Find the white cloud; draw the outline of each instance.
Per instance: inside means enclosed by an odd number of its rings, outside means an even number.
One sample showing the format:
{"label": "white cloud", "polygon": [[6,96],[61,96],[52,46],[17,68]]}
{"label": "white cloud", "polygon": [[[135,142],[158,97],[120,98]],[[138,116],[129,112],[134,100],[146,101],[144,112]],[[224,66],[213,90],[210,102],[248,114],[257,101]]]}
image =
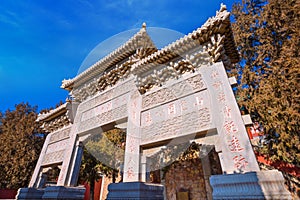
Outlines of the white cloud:
{"label": "white cloud", "polygon": [[0,22],[5,23],[11,25],[15,27],[20,27],[20,22],[16,14],[12,12],[8,11],[6,11],[2,14],[0,14]]}

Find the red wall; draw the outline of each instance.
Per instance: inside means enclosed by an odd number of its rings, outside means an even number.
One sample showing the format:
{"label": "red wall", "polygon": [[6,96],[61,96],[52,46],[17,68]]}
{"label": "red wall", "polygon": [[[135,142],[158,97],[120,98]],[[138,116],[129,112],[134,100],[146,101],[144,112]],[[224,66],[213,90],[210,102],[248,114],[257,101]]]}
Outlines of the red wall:
{"label": "red wall", "polygon": [[272,166],[279,170],[287,173],[293,175],[291,176],[300,177],[300,168],[294,165],[287,163],[286,163],[282,161],[277,161],[273,162],[266,159],[264,156],[256,154],[258,155],[256,155],[258,162],[259,162],[263,163],[267,165]]}
{"label": "red wall", "polygon": [[17,195],[17,190],[4,189],[0,189],[0,199],[15,199],[16,193]]}
{"label": "red wall", "polygon": [[[100,178],[97,183],[95,180],[94,193],[94,200],[99,200],[100,196],[101,186],[102,182],[102,178]],[[85,183],[83,184],[86,189],[85,194],[84,200],[89,200],[90,198],[90,185],[87,183]]]}

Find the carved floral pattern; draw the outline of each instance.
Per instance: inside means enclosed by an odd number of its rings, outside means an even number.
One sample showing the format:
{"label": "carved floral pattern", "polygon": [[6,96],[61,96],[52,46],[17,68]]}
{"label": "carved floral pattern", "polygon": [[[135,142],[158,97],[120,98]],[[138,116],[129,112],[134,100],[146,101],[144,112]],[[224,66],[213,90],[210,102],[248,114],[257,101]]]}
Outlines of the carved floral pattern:
{"label": "carved floral pattern", "polygon": [[200,74],[198,74],[194,76],[187,79],[174,84],[171,86],[167,88],[163,88],[155,92],[149,94],[145,94],[144,98],[143,96],[142,107],[143,109],[148,108],[155,105],[171,101],[178,98],[193,92],[198,92],[196,91],[202,90],[206,88],[205,84]]}
{"label": "carved floral pattern", "polygon": [[66,128],[68,129],[64,129],[57,132],[53,133],[52,134],[50,137],[49,143],[55,142],[60,140],[65,139],[69,137],[70,131],[71,128]]}
{"label": "carved floral pattern", "polygon": [[46,165],[58,163],[63,161],[65,150],[59,150],[61,151],[57,151],[50,153],[46,154],[44,157],[43,162],[42,160],[42,165]]}

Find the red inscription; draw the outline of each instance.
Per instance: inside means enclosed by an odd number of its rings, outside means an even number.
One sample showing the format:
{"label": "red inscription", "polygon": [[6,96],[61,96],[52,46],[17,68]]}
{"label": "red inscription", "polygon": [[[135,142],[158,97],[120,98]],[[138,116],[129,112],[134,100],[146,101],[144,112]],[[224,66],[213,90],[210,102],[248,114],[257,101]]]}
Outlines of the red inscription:
{"label": "red inscription", "polygon": [[240,152],[244,150],[244,148],[242,148],[239,141],[236,136],[232,136],[232,138],[229,142],[229,148],[231,152]]}
{"label": "red inscription", "polygon": [[181,107],[181,111],[186,111],[188,109],[186,100],[182,100],[180,104]]}
{"label": "red inscription", "polygon": [[223,127],[224,127],[224,128],[226,132],[226,134],[227,134],[231,135],[229,134],[234,134],[238,132],[238,130],[234,122],[232,121],[228,121],[230,122],[226,121]]}
{"label": "red inscription", "polygon": [[132,108],[137,108],[137,103],[138,102],[134,101],[132,103]]}
{"label": "red inscription", "polygon": [[224,103],[225,101],[225,94],[222,92],[221,94],[220,92],[217,98],[220,103]]}
{"label": "red inscription", "polygon": [[177,113],[176,112],[176,110],[175,105],[176,104],[172,103],[168,105],[168,113],[169,115]]}
{"label": "red inscription", "polygon": [[163,115],[163,111],[161,110],[157,111],[156,110],[155,115],[158,117],[162,117]]}
{"label": "red inscription", "polygon": [[152,120],[151,113],[149,112],[147,112],[145,116],[145,121],[146,125],[148,125],[152,124]]}
{"label": "red inscription", "polygon": [[203,98],[199,97],[196,97],[196,101],[195,106],[202,106],[203,104],[203,100],[204,102]]}
{"label": "red inscription", "polygon": [[221,89],[222,85],[222,82],[221,81],[217,81],[213,83],[213,87],[217,90]]}
{"label": "red inscription", "polygon": [[136,120],[137,118],[137,112],[135,111],[131,111],[131,115],[133,120]]}
{"label": "red inscription", "polygon": [[236,155],[238,156],[234,156],[233,159],[235,168],[240,169],[245,169],[247,167],[248,163],[248,161],[241,155]]}
{"label": "red inscription", "polygon": [[211,74],[211,78],[214,79],[218,78],[219,76],[219,75],[218,71],[214,70],[213,70]]}
{"label": "red inscription", "polygon": [[232,109],[226,105],[224,108],[224,114],[227,118],[231,118],[231,111]]}
{"label": "red inscription", "polygon": [[132,152],[136,152],[137,146],[138,146],[137,141],[138,143],[137,139],[133,138],[134,137],[130,137],[129,142],[129,152],[134,153]]}
{"label": "red inscription", "polygon": [[127,176],[129,179],[134,177],[134,172],[132,167],[129,167],[127,171],[126,170]]}

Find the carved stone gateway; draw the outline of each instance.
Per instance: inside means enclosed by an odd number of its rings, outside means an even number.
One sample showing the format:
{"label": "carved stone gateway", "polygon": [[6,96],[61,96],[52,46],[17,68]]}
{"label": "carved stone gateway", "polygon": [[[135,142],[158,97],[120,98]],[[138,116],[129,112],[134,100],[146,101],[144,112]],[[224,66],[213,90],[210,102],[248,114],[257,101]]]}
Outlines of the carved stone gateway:
{"label": "carved stone gateway", "polygon": [[[16,199],[83,199],[84,188],[77,186],[77,182],[83,148],[82,142],[90,135],[99,134],[104,127],[117,125],[121,123],[126,125],[126,144],[124,166],[123,183],[109,185],[109,193],[106,199],[164,199],[164,182],[158,184],[148,183],[151,164],[153,167],[153,156],[168,146],[194,142],[201,144],[205,148],[200,153],[203,178],[200,179],[205,181],[204,195],[209,199],[248,199],[291,198],[283,185],[283,179],[279,171],[265,172],[260,170],[247,135],[246,130],[229,81],[225,69],[230,67],[238,61],[238,54],[235,47],[230,25],[229,14],[225,6],[221,6],[215,17],[211,18],[200,28],[159,50],[155,46],[148,35],[145,26],[123,45],[74,78],[63,81],[62,87],[70,92],[72,99],[48,113],[39,115],[38,120],[43,122],[43,128],[49,132],[28,188],[21,188]],[[213,175],[208,155],[210,146],[213,147],[223,175]],[[54,168],[60,170],[55,185],[44,187],[45,177],[45,171]],[[188,195],[186,191],[182,190],[177,195]],[[162,167],[154,169],[159,173]]]}

